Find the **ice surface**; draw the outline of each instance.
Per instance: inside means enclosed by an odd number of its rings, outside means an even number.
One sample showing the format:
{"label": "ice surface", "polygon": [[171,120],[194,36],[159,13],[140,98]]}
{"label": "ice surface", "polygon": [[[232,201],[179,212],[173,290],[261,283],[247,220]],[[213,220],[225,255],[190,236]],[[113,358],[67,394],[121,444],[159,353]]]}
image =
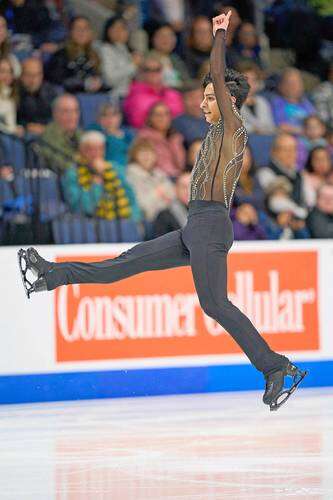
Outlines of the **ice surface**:
{"label": "ice surface", "polygon": [[233,499],[314,499],[333,500],[333,389],[303,389],[296,392],[284,407],[274,414],[261,401],[262,393],[255,392],[89,401],[0,407],[0,498],[20,500],[148,500],[171,499],[188,500]]}

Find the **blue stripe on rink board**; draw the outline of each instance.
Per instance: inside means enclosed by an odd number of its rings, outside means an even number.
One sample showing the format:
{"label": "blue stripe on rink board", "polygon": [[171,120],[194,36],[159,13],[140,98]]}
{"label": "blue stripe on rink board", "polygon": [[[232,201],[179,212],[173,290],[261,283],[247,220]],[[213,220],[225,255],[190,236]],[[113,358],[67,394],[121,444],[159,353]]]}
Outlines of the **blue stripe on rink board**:
{"label": "blue stripe on rink board", "polygon": [[[261,374],[250,365],[221,365],[215,366],[171,368],[139,369],[120,371],[73,372],[21,375],[0,376],[0,404],[55,401],[85,399],[146,396],[227,391],[250,390],[262,390],[264,386],[264,380]],[[301,387],[333,386],[333,361],[324,361],[297,362],[298,367],[309,370],[309,374],[304,380]]]}

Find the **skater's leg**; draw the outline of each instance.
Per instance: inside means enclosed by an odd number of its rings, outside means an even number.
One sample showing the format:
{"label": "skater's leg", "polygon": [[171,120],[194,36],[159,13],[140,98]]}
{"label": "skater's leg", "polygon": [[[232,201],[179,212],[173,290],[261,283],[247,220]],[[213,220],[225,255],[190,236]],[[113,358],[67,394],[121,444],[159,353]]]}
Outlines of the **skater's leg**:
{"label": "skater's leg", "polygon": [[251,322],[239,309],[228,300],[227,293],[227,253],[223,248],[219,248],[216,243],[209,243],[202,244],[195,244],[190,249],[190,260],[194,280],[201,307],[207,315],[211,317],[224,327],[227,332],[231,335],[257,369],[265,374],[273,372],[285,367],[288,362],[288,358],[272,351]]}
{"label": "skater's leg", "polygon": [[233,231],[232,224],[226,208],[216,202],[193,202],[190,206],[188,223],[182,234],[184,242],[190,252],[190,262],[195,285],[201,306],[206,313],[224,327],[227,332],[231,335],[257,369],[265,374],[272,373],[285,367],[289,360],[286,357],[272,351],[251,322],[239,309],[228,300],[227,293],[227,258],[228,252],[233,242]]}
{"label": "skater's leg", "polygon": [[53,264],[51,269],[45,275],[48,290],[52,290],[61,285],[80,283],[111,283],[145,271],[158,270],[189,265],[189,253],[182,240],[181,230],[177,230],[152,240],[140,243],[121,254],[116,258],[92,263],[76,262],[66,262]]}

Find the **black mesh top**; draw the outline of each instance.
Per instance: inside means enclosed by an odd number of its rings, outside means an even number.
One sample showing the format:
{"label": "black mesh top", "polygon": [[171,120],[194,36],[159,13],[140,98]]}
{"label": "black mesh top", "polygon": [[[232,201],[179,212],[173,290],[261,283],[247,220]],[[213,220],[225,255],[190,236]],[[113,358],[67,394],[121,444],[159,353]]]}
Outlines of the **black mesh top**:
{"label": "black mesh top", "polygon": [[221,114],[221,118],[218,123],[210,126],[197,157],[191,177],[190,200],[213,200],[223,202],[229,211],[234,193],[241,171],[243,155],[247,140],[247,133],[238,110],[231,100],[229,91],[225,82],[225,30],[220,29],[216,33],[210,59],[210,70],[216,98]]}

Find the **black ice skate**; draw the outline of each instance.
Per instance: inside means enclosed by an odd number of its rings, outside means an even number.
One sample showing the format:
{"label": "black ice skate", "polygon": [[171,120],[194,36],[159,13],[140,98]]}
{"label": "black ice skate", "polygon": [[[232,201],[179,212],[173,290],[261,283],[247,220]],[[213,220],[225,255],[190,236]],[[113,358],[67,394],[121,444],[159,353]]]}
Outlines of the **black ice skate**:
{"label": "black ice skate", "polygon": [[[30,298],[31,293],[36,292],[47,291],[47,285],[45,275],[51,268],[52,264],[43,259],[34,248],[29,248],[28,250],[20,249],[18,252],[18,262],[23,284],[27,297]],[[33,277],[38,278],[32,282],[27,276],[29,271],[32,273]]]}
{"label": "black ice skate", "polygon": [[[308,372],[306,371],[302,371],[296,366],[289,362],[285,368],[270,375],[265,376],[266,382],[266,387],[263,399],[264,404],[270,405],[270,411],[276,411],[288,400],[290,396],[296,389]],[[288,389],[284,389],[284,380],[287,375],[293,379],[292,386]]]}

